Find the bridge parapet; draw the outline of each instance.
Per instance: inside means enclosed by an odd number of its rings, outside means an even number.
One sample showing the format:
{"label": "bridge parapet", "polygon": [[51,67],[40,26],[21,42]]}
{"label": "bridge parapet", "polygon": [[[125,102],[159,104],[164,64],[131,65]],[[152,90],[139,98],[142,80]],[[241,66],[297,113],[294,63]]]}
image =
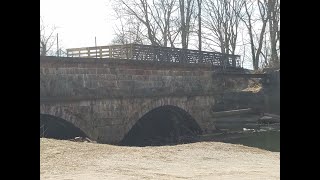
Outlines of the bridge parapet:
{"label": "bridge parapet", "polygon": [[180,96],[186,95],[193,96],[198,95],[213,94],[221,91],[222,86],[217,85],[220,80],[212,78],[214,74],[209,64],[178,64],[166,62],[141,62],[126,60],[110,60],[104,59],[103,61],[95,59],[65,58],[47,57],[40,57],[40,94],[42,98],[63,98],[84,99],[82,98],[92,99],[126,97],[144,97],[167,96]]}

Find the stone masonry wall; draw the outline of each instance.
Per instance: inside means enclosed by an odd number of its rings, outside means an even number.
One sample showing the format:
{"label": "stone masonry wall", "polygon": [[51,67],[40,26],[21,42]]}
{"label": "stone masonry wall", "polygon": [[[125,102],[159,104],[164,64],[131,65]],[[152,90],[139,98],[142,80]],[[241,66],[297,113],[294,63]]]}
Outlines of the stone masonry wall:
{"label": "stone masonry wall", "polygon": [[121,60],[80,59],[64,60],[51,60],[50,57],[45,57],[40,62],[40,96],[43,98],[57,97],[62,98],[70,97],[75,98],[92,98],[115,97],[161,96],[165,95],[198,94],[205,94],[217,91],[221,88],[213,82],[209,64],[202,66],[192,64],[180,64],[153,62],[148,62]]}
{"label": "stone masonry wall", "polygon": [[40,114],[47,114],[62,118],[78,127],[88,135],[92,139],[105,143],[115,143],[119,142],[137,121],[144,115],[155,108],[167,105],[170,105],[178,107],[189,113],[196,121],[204,132],[211,131],[215,129],[209,109],[213,108],[214,102],[214,98],[210,96],[200,96],[190,97],[183,96],[179,97],[164,97],[142,98],[119,98],[100,100],[95,100],[75,102],[57,103],[44,103],[40,105]]}
{"label": "stone masonry wall", "polygon": [[[178,107],[189,113],[197,122],[204,132],[209,132],[215,129],[213,120],[210,113],[214,107],[215,101],[215,94],[221,93],[223,89],[221,78],[216,78],[212,73],[210,65],[202,64],[188,64],[114,59],[95,59],[73,58],[40,57],[40,113],[44,114],[48,114],[62,118],[72,123],[81,129],[93,139],[106,143],[118,143],[135,123],[145,114],[155,108],[165,105],[170,105]],[[237,88],[244,83],[232,80],[233,85],[228,89]]]}

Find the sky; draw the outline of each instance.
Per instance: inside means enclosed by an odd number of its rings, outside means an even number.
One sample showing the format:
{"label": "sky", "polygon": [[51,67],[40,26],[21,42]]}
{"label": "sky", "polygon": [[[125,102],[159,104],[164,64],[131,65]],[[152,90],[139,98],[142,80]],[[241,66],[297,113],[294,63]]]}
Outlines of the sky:
{"label": "sky", "polygon": [[[97,41],[97,46],[110,45],[114,37],[114,32],[115,24],[117,24],[117,20],[112,16],[113,10],[112,11],[111,0],[40,0],[40,15],[45,25],[50,27],[54,26],[57,28],[54,32],[58,33],[59,39],[59,47],[62,49],[74,48],[87,47],[95,46],[95,36]],[[251,64],[245,62],[244,66],[247,68],[251,68]],[[55,47],[52,48],[56,49]]]}
{"label": "sky", "polygon": [[64,49],[69,48],[86,47],[91,46],[95,46],[95,36],[97,40],[97,46],[100,46],[110,44],[114,36],[113,24],[116,22],[110,15],[112,11],[110,0],[44,0],[40,0],[40,15],[42,18],[45,25],[50,26],[55,26],[57,27],[56,31],[59,37],[59,46]]}

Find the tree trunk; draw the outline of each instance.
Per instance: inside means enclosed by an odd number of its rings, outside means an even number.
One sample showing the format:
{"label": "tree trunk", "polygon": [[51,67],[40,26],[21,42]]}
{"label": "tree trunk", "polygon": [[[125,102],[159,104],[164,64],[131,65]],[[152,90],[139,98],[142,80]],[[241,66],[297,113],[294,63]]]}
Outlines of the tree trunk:
{"label": "tree trunk", "polygon": [[268,8],[269,26],[270,36],[271,54],[271,58],[272,64],[277,64],[278,62],[278,56],[276,47],[277,39],[276,41],[277,30],[278,32],[277,25],[276,15],[275,4],[275,0],[268,0]]}
{"label": "tree trunk", "polygon": [[201,29],[201,8],[202,0],[197,0],[198,6],[198,29],[199,27],[198,33],[199,49],[199,51],[202,51],[202,45],[201,32],[202,34]]}
{"label": "tree trunk", "polygon": [[185,17],[185,11],[184,11],[185,9],[184,0],[179,0],[180,8],[181,24],[181,37],[182,49],[187,49],[186,40],[186,32]]}

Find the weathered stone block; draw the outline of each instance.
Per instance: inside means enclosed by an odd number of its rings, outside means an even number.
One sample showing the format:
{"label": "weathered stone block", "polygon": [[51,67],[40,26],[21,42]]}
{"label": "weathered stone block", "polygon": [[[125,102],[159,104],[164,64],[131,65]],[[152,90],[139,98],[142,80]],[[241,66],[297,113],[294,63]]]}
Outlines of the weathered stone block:
{"label": "weathered stone block", "polygon": [[105,74],[104,77],[105,75],[105,79],[109,81],[116,80],[118,76],[117,76],[113,74]]}
{"label": "weathered stone block", "polygon": [[[70,58],[66,61],[40,60],[40,98],[47,101],[41,100],[40,105],[40,112],[44,114],[48,114],[59,117],[74,124],[95,140],[108,143],[119,142],[123,137],[141,117],[156,108],[164,106],[172,106],[177,107],[187,112],[199,124],[202,129],[215,129],[211,122],[212,118],[209,112],[212,110],[215,104],[215,93],[221,93],[221,79],[212,80],[210,69],[212,66],[183,64],[146,62],[116,61],[111,60],[77,59]],[[230,89],[240,86],[241,82],[228,81],[231,85]]]}

